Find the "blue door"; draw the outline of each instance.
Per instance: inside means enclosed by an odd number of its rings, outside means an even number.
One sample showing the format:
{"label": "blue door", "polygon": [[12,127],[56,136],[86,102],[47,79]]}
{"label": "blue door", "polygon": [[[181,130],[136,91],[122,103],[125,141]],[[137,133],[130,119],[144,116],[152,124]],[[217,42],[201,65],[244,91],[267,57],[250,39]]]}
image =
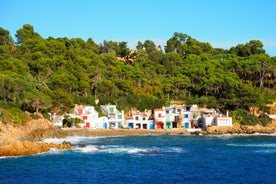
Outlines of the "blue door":
{"label": "blue door", "polygon": [[104,122],[103,124],[103,128],[107,129],[108,127],[108,123]]}

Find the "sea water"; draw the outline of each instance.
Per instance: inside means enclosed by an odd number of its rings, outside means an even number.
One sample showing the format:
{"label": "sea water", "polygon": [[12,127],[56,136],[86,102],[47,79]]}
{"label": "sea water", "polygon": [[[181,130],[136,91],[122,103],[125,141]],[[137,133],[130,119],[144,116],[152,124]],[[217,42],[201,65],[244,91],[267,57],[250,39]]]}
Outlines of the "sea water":
{"label": "sea water", "polygon": [[162,184],[175,183],[276,183],[276,134],[272,135],[231,135],[209,136],[171,135],[154,135],[132,136],[102,137],[69,137],[65,139],[49,139],[44,141],[59,143],[66,141],[71,142],[76,148],[72,150],[57,150],[53,149],[49,152],[31,156],[9,157],[0,157],[0,183],[22,184],[27,183],[37,184],[44,183],[121,183],[141,183],[145,184],[152,183]]}

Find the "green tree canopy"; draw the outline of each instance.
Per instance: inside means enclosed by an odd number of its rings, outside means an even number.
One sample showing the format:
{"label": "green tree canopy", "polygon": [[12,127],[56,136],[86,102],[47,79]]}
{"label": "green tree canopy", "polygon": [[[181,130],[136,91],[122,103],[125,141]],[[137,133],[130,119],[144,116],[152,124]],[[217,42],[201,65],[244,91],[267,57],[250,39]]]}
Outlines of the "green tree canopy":
{"label": "green tree canopy", "polygon": [[67,111],[78,103],[83,103],[95,105],[95,97],[100,99],[99,105],[107,103],[115,103],[120,108],[128,109],[135,107],[141,110],[161,106],[168,104],[168,100],[182,100],[189,104],[194,103],[204,106],[228,109],[232,110],[242,108],[247,110],[252,106],[264,107],[265,104],[276,100],[275,94],[276,86],[276,59],[267,55],[260,40],[252,40],[244,44],[240,44],[227,50],[220,48],[214,48],[208,43],[199,41],[186,34],[175,32],[164,47],[165,54],[152,40],[138,41],[135,51],[127,47],[127,42],[105,41],[97,45],[91,37],[86,41],[81,38],[59,38],[49,37],[45,39],[35,32],[32,25],[26,24],[16,32],[15,45],[8,31],[0,27],[0,104],[11,104],[19,109],[35,112],[53,111],[62,113]]}

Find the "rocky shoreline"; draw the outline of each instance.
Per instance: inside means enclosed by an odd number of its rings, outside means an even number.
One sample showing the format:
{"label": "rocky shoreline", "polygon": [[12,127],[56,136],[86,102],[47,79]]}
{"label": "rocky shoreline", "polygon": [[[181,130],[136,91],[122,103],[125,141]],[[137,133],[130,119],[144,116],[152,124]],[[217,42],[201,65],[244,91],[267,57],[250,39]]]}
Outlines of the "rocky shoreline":
{"label": "rocky shoreline", "polygon": [[42,142],[43,139],[52,137],[55,138],[60,138],[68,136],[65,132],[61,130],[56,128],[53,124],[46,119],[39,119],[37,120],[32,120],[23,125],[14,124],[12,123],[4,124],[0,121],[0,156],[12,156],[29,155],[41,153],[50,151],[51,148],[60,149],[72,149],[73,147],[69,142],[63,142],[62,144],[48,143]]}
{"label": "rocky shoreline", "polygon": [[258,125],[255,126],[241,125],[237,123],[234,123],[233,127],[218,127],[214,126],[210,127],[207,127],[206,131],[202,131],[188,132],[187,129],[97,129],[69,128],[59,129],[54,126],[51,122],[46,119],[40,119],[36,120],[33,120],[23,125],[19,125],[11,123],[7,124],[0,123],[0,156],[10,156],[29,155],[36,154],[44,152],[48,152],[51,148],[60,149],[70,149],[75,148],[71,144],[67,142],[63,142],[62,144],[48,143],[43,142],[44,139],[49,138],[62,138],[70,136],[129,136],[136,135],[159,134],[168,134],[205,135],[230,134],[252,134],[256,133],[267,134],[271,134],[276,133],[276,121],[272,121],[269,125],[265,127]]}

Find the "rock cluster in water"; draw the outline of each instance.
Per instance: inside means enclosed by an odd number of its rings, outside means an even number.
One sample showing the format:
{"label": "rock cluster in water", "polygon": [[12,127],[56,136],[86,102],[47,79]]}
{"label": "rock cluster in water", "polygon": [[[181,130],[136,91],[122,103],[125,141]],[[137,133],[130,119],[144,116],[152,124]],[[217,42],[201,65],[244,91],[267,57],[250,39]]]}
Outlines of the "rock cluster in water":
{"label": "rock cluster in water", "polygon": [[72,149],[73,147],[70,143],[66,142],[64,142],[61,144],[50,143],[40,142],[33,142],[26,140],[21,142],[16,142],[12,144],[5,145],[0,147],[0,156],[12,156],[29,155],[41,153],[50,151],[51,148],[60,149]]}

